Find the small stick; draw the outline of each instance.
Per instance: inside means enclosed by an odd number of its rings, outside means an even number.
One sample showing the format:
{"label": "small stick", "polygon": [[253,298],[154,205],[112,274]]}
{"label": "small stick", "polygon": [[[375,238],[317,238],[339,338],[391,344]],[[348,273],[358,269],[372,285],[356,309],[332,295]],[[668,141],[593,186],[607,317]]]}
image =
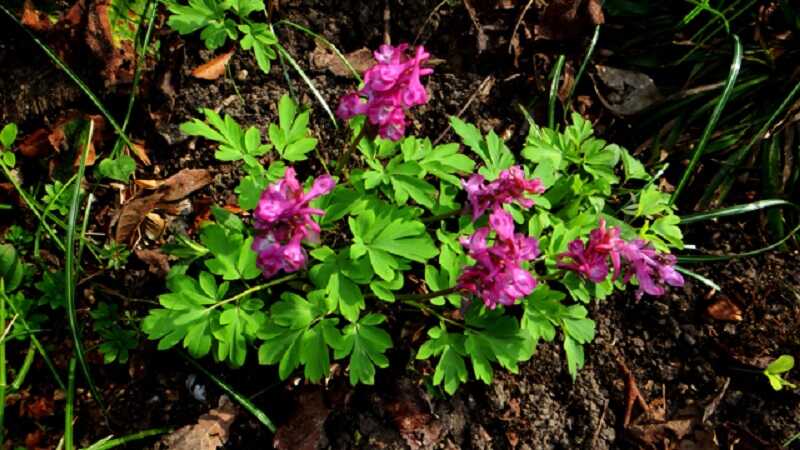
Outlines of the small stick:
{"label": "small stick", "polygon": [[390,0],[385,0],[384,5],[383,17],[384,25],[383,39],[385,45],[391,45],[390,29],[391,13],[390,4]]}
{"label": "small stick", "polygon": [[634,403],[638,401],[640,407],[644,410],[647,415],[651,414],[650,408],[639,390],[634,376],[623,360],[621,356],[617,356],[617,362],[626,379],[626,407],[623,424],[624,428],[628,428],[631,419]]}
{"label": "small stick", "polygon": [[514,39],[513,39],[517,32],[527,12],[534,2],[534,0],[529,0],[523,9],[518,18],[516,22],[510,37],[509,41],[508,52],[511,53],[512,51]]}
{"label": "small stick", "polygon": [[605,399],[604,406],[600,418],[592,438],[589,448],[595,448],[595,444],[598,437],[601,431],[602,426],[605,420],[605,419],[609,405],[609,399]]}

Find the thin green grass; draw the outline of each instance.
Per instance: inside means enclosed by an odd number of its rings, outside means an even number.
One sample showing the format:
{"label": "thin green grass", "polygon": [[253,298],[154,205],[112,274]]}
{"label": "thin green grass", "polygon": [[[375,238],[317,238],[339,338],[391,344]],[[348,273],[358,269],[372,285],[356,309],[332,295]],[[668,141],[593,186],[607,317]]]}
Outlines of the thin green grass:
{"label": "thin green grass", "polygon": [[593,54],[600,35],[601,25],[596,25],[585,56],[582,62],[576,75],[567,97],[567,101],[568,105],[571,100],[575,90],[580,82],[588,64]]}
{"label": "thin green grass", "polygon": [[308,86],[314,96],[320,104],[328,116],[335,128],[339,128],[334,114],[327,102],[308,76],[291,55],[284,47],[276,43],[276,47],[278,51],[298,73],[303,80]]}
{"label": "thin green grass", "polygon": [[276,26],[285,25],[294,28],[307,34],[316,40],[322,43],[335,53],[335,54],[351,72],[356,79],[361,83],[363,80],[361,76],[341,51],[332,43],[323,36],[303,26],[288,20],[283,19],[275,23]]}
{"label": "thin green grass", "polygon": [[65,294],[69,325],[74,342],[75,354],[94,398],[104,413],[106,412],[105,404],[102,397],[93,380],[84,351],[82,339],[77,319],[76,302],[77,267],[75,261],[75,240],[78,214],[80,207],[80,190],[86,166],[86,159],[94,131],[94,122],[90,120],[85,147],[82,151],[78,171],[78,176],[76,180],[68,216],[65,261],[65,278],[66,290]]}
{"label": "thin green grass", "polygon": [[239,393],[229,385],[214,375],[193,359],[182,352],[178,352],[188,363],[208,377],[224,391],[230,395],[248,411],[252,414],[274,434],[276,431],[276,426],[267,415],[247,398]]}
{"label": "thin green grass", "polygon": [[108,450],[119,446],[131,444],[136,441],[164,434],[170,432],[171,428],[157,428],[155,429],[145,430],[118,438],[114,438],[110,436],[94,443],[91,446],[83,448],[82,450]]}
{"label": "thin green grass", "polygon": [[[699,204],[704,206],[708,205],[720,186],[726,181],[730,181],[734,171],[740,167],[750,154],[751,149],[761,140],[777,119],[793,101],[798,92],[800,92],[800,81],[794,87],[784,98],[782,102],[762,125],[758,131],[746,145],[741,147],[723,162],[719,171],[707,186],[705,191],[700,200]],[[722,201],[726,197],[728,189],[721,189],[718,196],[718,201]]]}
{"label": "thin green grass", "polygon": [[551,81],[548,100],[548,128],[555,129],[555,108],[558,97],[559,83],[566,58],[564,54],[559,55],[553,68],[551,74]]}
{"label": "thin green grass", "polygon": [[702,156],[713,132],[729,99],[739,74],[742,60],[742,45],[738,35],[733,35],[734,45],[733,58],[723,91],[719,98],[706,126],[699,142],[692,155],[691,159],[670,199],[670,204],[674,204],[677,199],[686,186]]}
{"label": "thin green grass", "polygon": [[13,303],[8,303],[14,311],[14,313],[19,315],[18,320],[25,330],[29,338],[36,348],[38,352],[42,357],[55,380],[61,390],[64,391],[66,387],[52,360],[44,347],[36,336],[34,331],[31,330],[24,316],[17,311]]}
{"label": "thin green grass", "polygon": [[31,341],[20,369],[15,374],[14,382],[9,387],[10,392],[15,392],[20,390],[34,362],[36,354],[36,348],[32,341]]}
{"label": "thin green grass", "polygon": [[[5,442],[5,412],[7,375],[6,358],[6,350],[5,339],[0,342],[0,443]],[[0,278],[0,333],[4,332],[6,328],[6,304],[5,283],[3,278]]]}
{"label": "thin green grass", "polygon": [[68,388],[66,394],[66,399],[63,440],[65,450],[74,450],[74,428],[73,424],[74,414],[76,370],[76,361],[75,357],[72,357],[69,362],[68,377]]}

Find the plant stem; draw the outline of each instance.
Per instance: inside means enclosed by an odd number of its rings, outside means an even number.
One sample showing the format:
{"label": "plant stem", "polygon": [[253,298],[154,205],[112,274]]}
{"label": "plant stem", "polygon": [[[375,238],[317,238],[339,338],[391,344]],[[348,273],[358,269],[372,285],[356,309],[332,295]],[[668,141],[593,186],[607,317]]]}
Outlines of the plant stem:
{"label": "plant stem", "polygon": [[454,217],[460,216],[463,212],[462,210],[454,210],[449,212],[437,215],[422,218],[419,220],[423,223],[428,223],[435,222],[449,218]]}
{"label": "plant stem", "polygon": [[565,62],[565,54],[559,55],[551,73],[551,83],[549,92],[548,107],[548,126],[551,130],[555,128],[555,107],[558,96],[559,83]]}
{"label": "plant stem", "polygon": [[128,444],[134,441],[167,433],[173,430],[169,428],[157,428],[155,429],[145,430],[125,436],[107,440],[101,443],[95,443],[87,449],[98,450],[107,450],[122,445]]}
{"label": "plant stem", "polygon": [[465,324],[454,320],[445,316],[431,308],[425,305],[415,301],[411,300],[401,300],[401,302],[408,305],[413,306],[421,310],[422,312],[435,317],[447,323],[463,329],[466,328]]}
{"label": "plant stem", "polygon": [[74,450],[73,424],[75,391],[75,383],[76,361],[75,357],[72,357],[69,362],[68,385],[65,412],[65,424],[63,440],[64,440],[64,448],[67,450]]}
{"label": "plant stem", "polygon": [[334,173],[338,175],[344,170],[351,157],[352,153],[354,152],[362,138],[365,138],[368,126],[365,122],[360,131],[355,138],[350,144],[347,148],[342,156],[337,163]]}
{"label": "plant stem", "polygon": [[16,374],[13,382],[10,387],[10,391],[18,391],[22,386],[27,375],[31,368],[35,358],[36,352],[36,348],[33,342],[34,341],[30,341],[28,350],[25,358],[22,365]]}
{"label": "plant stem", "polygon": [[[6,397],[6,363],[5,340],[0,341],[0,443],[5,442],[4,414]],[[6,298],[5,291],[4,280],[0,277],[0,330],[5,328],[6,313],[5,302]]]}
{"label": "plant stem", "polygon": [[295,273],[276,279],[270,281],[247,289],[231,297],[216,303],[207,309],[210,310],[218,307],[244,298],[254,293],[297,278],[299,275]]}

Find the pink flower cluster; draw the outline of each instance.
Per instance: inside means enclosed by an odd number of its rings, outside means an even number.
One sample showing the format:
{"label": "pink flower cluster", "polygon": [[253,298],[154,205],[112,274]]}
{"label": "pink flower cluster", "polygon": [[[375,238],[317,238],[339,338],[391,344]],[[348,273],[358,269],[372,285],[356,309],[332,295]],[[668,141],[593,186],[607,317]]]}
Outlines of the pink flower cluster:
{"label": "pink flower cluster", "polygon": [[336,114],[343,120],[347,120],[356,115],[366,115],[370,123],[378,127],[380,136],[386,139],[397,141],[404,136],[406,123],[405,118],[405,111],[414,106],[425,104],[428,100],[428,95],[419,77],[431,74],[433,70],[429,68],[423,68],[422,64],[431,57],[422,46],[418,46],[412,59],[405,55],[409,44],[401,44],[396,47],[389,45],[382,45],[374,54],[377,64],[365,72],[364,87],[357,92],[345,95],[341,100]]}
{"label": "pink flower cluster", "polygon": [[320,226],[313,220],[312,215],[322,216],[324,211],[309,207],[309,202],[315,198],[328,193],[334,188],[335,182],[328,174],[317,178],[308,192],[304,192],[302,185],[297,180],[295,170],[291,167],[287,167],[284,178],[266,187],[254,212],[256,234],[252,247],[257,254],[257,264],[268,279],[281,270],[288,273],[303,269],[307,260],[307,255],[301,244],[304,240],[315,242],[319,239]]}
{"label": "pink flower cluster", "polygon": [[[528,209],[534,202],[525,196],[528,194],[541,193],[545,191],[539,179],[526,179],[522,170],[517,165],[501,172],[497,180],[487,183],[481,175],[473,175],[466,181],[462,181],[471,204],[473,221],[490,209],[489,227],[478,228],[472,236],[462,238],[461,242],[468,250],[468,255],[476,261],[474,265],[466,267],[460,276],[458,282],[459,289],[473,294],[481,298],[486,306],[493,309],[499,304],[512,305],[522,298],[532,293],[537,283],[532,274],[521,266],[523,262],[535,259],[539,254],[538,242],[534,239],[515,232],[513,218],[502,206],[515,202]],[[492,230],[495,234],[494,243],[490,248],[487,244],[487,237]]]}
{"label": "pink flower cluster", "polygon": [[[617,279],[624,268],[623,281],[627,283],[634,274],[637,278],[639,285],[636,295],[640,299],[644,293],[655,296],[664,295],[666,285],[677,287],[683,286],[684,280],[681,274],[675,269],[676,259],[674,255],[657,252],[647,241],[640,239],[626,241],[620,238],[620,231],[618,227],[607,228],[605,220],[601,218],[599,227],[591,232],[588,242],[584,244],[580,238],[569,243],[568,251],[558,256],[558,267],[574,271],[593,282],[598,283],[605,281],[609,271],[608,262],[609,258],[614,270],[613,279]],[[561,262],[567,258],[572,262]]]}
{"label": "pink flower cluster", "polygon": [[[522,262],[535,259],[539,254],[538,242],[533,238],[527,237],[520,233],[514,233],[514,224],[511,215],[502,209],[496,209],[491,214],[489,220],[490,227],[481,227],[471,236],[462,238],[461,242],[468,250],[469,256],[475,260],[476,264],[465,268],[458,280],[458,287],[462,290],[480,297],[488,308],[493,309],[499,304],[512,305],[522,298],[532,293],[536,286],[537,282],[530,272],[521,267]],[[487,244],[487,238],[491,230],[495,232],[495,239],[491,248]]]}
{"label": "pink flower cluster", "polygon": [[527,209],[534,205],[533,200],[527,198],[525,194],[542,194],[545,190],[539,178],[526,179],[522,170],[519,166],[513,166],[501,172],[498,178],[492,182],[486,183],[484,177],[478,174],[474,174],[466,181],[461,182],[467,193],[472,210],[473,221],[485,213],[487,209],[497,210],[505,204],[516,202]]}

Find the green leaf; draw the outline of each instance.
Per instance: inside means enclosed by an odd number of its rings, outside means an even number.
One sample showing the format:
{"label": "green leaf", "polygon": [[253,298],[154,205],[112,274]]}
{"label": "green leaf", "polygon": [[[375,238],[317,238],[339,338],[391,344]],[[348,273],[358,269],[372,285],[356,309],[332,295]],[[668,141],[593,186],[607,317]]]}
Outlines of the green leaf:
{"label": "green leaf", "polygon": [[637,217],[643,216],[650,217],[671,211],[669,204],[669,195],[658,190],[656,186],[650,184],[643,190],[640,193],[638,205],[635,216]]}
{"label": "green leaf", "polygon": [[210,252],[212,257],[204,262],[210,272],[221,276],[226,280],[249,280],[257,277],[262,273],[256,265],[257,254],[252,250],[253,237],[244,238],[241,232],[234,231],[217,224],[210,224],[203,227],[200,233],[201,242]]}
{"label": "green leaf", "polygon": [[252,126],[245,132],[237,122],[231,117],[226,115],[224,118],[214,111],[209,109],[203,109],[205,121],[196,118],[189,122],[181,124],[180,129],[183,133],[192,136],[200,136],[220,144],[214,155],[216,159],[223,161],[234,161],[243,160],[252,162],[269,151],[270,146],[262,143],[259,130]]}
{"label": "green leaf", "polygon": [[316,148],[318,142],[317,139],[310,137],[308,127],[310,111],[304,111],[298,114],[297,112],[298,106],[288,95],[283,95],[278,105],[280,127],[273,124],[270,125],[269,130],[270,139],[278,152],[283,159],[290,161],[299,161],[307,159],[307,154]]}
{"label": "green leaf", "polygon": [[361,383],[370,385],[374,384],[375,367],[385,368],[389,366],[389,361],[385,354],[386,350],[392,347],[391,337],[386,331],[378,326],[385,321],[385,316],[378,314],[368,314],[356,322],[348,325],[344,328],[340,341],[335,347],[335,357],[339,359],[349,356],[349,378],[352,385]]}
{"label": "green leaf", "polygon": [[417,353],[416,359],[427,359],[433,356],[439,356],[432,381],[434,385],[443,385],[446,392],[452,395],[462,383],[466,382],[468,378],[468,373],[465,361],[466,352],[464,343],[465,339],[464,335],[460,334],[449,333],[443,324],[436,328],[431,328],[428,332],[429,339],[422,345]]}
{"label": "green leaf", "polygon": [[350,322],[355,322],[358,318],[361,310],[365,309],[365,303],[363,295],[356,281],[368,283],[372,276],[372,272],[360,273],[361,266],[369,267],[365,257],[357,261],[351,261],[345,251],[337,254],[331,252],[326,255],[322,263],[314,266],[310,270],[310,276],[315,285],[323,290],[325,294],[325,304],[328,312],[333,312],[337,310]]}
{"label": "green leaf", "polygon": [[655,233],[667,241],[671,246],[679,249],[683,249],[683,235],[678,225],[680,222],[680,217],[674,214],[669,214],[654,221],[651,228]]}
{"label": "green leaf", "polygon": [[231,30],[230,26],[225,23],[225,11],[231,7],[230,1],[204,0],[189,0],[187,6],[176,1],[170,1],[166,2],[168,10],[172,13],[167,22],[172,29],[183,35],[202,29],[201,37],[205,42],[207,48],[213,50],[223,45],[227,37],[235,38],[235,29]]}
{"label": "green leaf", "polygon": [[131,156],[125,155],[121,155],[115,159],[109,158],[102,159],[95,169],[95,174],[99,179],[107,178],[123,182],[128,182],[136,169],[136,162]]}
{"label": "green leaf", "polygon": [[0,244],[0,277],[3,283],[4,293],[7,294],[12,292],[20,286],[25,272],[25,268],[17,252],[13,246],[9,244]]}
{"label": "green leaf", "polygon": [[625,149],[621,149],[621,154],[626,180],[634,179],[643,180],[649,180],[650,176],[645,169],[643,164],[639,160],[633,156]]}
{"label": "green leaf", "polygon": [[491,383],[493,375],[492,363],[496,362],[506,369],[513,373],[518,373],[518,363],[529,359],[533,353],[533,342],[527,332],[521,332],[516,319],[512,316],[504,315],[501,309],[489,310],[482,306],[473,305],[468,312],[466,318],[466,323],[469,328],[465,332],[465,349],[471,360],[475,377],[487,384]]}
{"label": "green leaf", "polygon": [[270,30],[267,24],[250,22],[238,26],[239,31],[243,33],[243,37],[240,41],[240,46],[245,50],[252,50],[256,58],[257,65],[265,73],[269,73],[271,66],[271,61],[277,57],[276,51],[273,47],[277,44],[277,38]]}
{"label": "green leaf", "polygon": [[567,357],[568,370],[574,382],[578,371],[583,367],[585,363],[584,350],[582,345],[572,338],[566,335],[563,346]]}
{"label": "green leaf", "polygon": [[11,150],[11,148],[16,139],[18,131],[16,124],[10,123],[4,126],[0,132],[0,146],[4,150]]}
{"label": "green leaf", "polygon": [[789,371],[793,368],[795,363],[794,358],[790,355],[782,355],[770,363],[765,370],[765,372],[771,374],[776,374],[774,375],[785,373]]}
{"label": "green leaf", "polygon": [[310,380],[317,381],[328,373],[330,357],[330,341],[338,343],[332,329],[337,319],[322,319],[325,314],[319,291],[310,293],[310,301],[291,293],[284,293],[279,301],[272,306],[270,317],[258,332],[258,337],[265,341],[259,348],[259,363],[264,364],[278,364],[280,379],[285,379],[302,363],[305,367],[304,375]]}
{"label": "green leaf", "polygon": [[394,279],[394,273],[404,262],[397,257],[418,262],[424,262],[437,254],[437,250],[428,234],[423,223],[418,221],[400,217],[396,218],[392,210],[385,211],[377,218],[372,210],[367,210],[356,219],[350,218],[349,223],[351,231],[354,236],[354,244],[351,248],[351,256],[367,253],[373,268],[378,275],[386,281]]}

